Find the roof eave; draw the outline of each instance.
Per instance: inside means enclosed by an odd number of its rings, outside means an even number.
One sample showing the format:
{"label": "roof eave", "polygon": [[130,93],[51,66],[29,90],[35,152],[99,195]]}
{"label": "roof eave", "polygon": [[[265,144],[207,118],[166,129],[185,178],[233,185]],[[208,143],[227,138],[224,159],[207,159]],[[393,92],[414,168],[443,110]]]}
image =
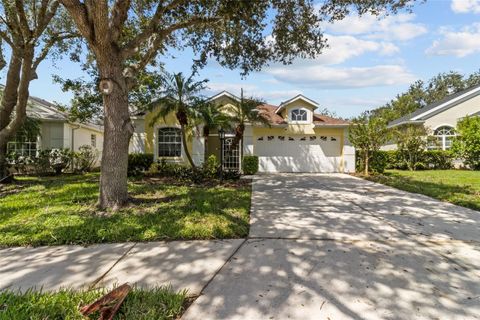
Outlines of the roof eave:
{"label": "roof eave", "polygon": [[423,124],[424,122],[424,120],[405,120],[397,123],[389,124],[388,123],[387,128],[394,128],[402,125],[409,124]]}

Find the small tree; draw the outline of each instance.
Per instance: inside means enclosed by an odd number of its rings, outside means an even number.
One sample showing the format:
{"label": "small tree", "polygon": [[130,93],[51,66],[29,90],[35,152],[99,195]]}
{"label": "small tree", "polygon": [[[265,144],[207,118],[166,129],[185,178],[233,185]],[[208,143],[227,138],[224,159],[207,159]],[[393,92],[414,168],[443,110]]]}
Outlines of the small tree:
{"label": "small tree", "polygon": [[395,131],[395,135],[397,143],[398,149],[409,170],[414,171],[420,163],[423,154],[426,148],[428,143],[427,137],[427,130],[422,126],[409,125],[409,126],[403,127]]}
{"label": "small tree", "polygon": [[[270,127],[270,123],[268,120],[257,107],[265,102],[252,98],[245,98],[243,94],[243,88],[241,92],[240,100],[233,103],[234,107],[231,111],[230,120],[235,126],[235,136],[231,145],[231,150],[229,150],[229,154],[233,150],[238,146],[241,141],[243,145],[243,138],[245,129],[247,123],[259,123]],[[243,156],[243,146],[240,149],[240,158],[244,157]]]}
{"label": "small tree", "polygon": [[457,124],[457,138],[453,141],[452,150],[457,157],[464,159],[465,163],[472,169],[476,170],[480,170],[480,116],[473,117],[467,117],[461,120]]}
{"label": "small tree", "polygon": [[202,127],[201,134],[204,138],[205,150],[205,162],[208,157],[208,138],[211,131],[220,128],[230,128],[230,118],[220,110],[217,106],[212,103],[208,102],[200,102],[195,110],[195,118],[197,125]]}
{"label": "small tree", "polygon": [[363,116],[353,121],[349,128],[349,139],[353,146],[359,151],[362,156],[364,165],[364,173],[367,177],[369,174],[369,160],[373,153],[379,150],[382,145],[388,140],[389,134],[389,130],[387,129],[385,121],[379,118],[373,118],[369,119],[365,114]]}
{"label": "small tree", "polygon": [[194,80],[195,72],[187,78],[181,73],[171,74],[165,71],[164,76],[164,88],[161,93],[162,97],[149,104],[149,108],[158,108],[158,113],[153,117],[152,122],[155,122],[160,117],[166,118],[170,114],[174,113],[178,122],[180,125],[182,137],[182,143],[186,157],[192,168],[196,168],[187,146],[186,135],[187,128],[193,126],[193,120],[195,116],[194,111],[196,107],[200,102],[199,94],[205,89],[205,85],[208,80],[196,81]]}

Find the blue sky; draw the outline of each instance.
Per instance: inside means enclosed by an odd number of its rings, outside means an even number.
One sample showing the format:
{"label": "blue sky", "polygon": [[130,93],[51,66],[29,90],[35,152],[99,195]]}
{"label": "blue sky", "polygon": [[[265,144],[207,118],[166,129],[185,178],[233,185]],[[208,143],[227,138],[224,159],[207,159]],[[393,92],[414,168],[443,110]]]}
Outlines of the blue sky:
{"label": "blue sky", "polygon": [[[357,115],[364,111],[381,105],[406,89],[408,85],[418,79],[426,80],[439,73],[453,70],[468,74],[480,69],[480,0],[427,0],[427,3],[415,6],[412,14],[402,13],[385,17],[381,19],[371,16],[358,17],[354,15],[332,25],[324,26],[331,48],[315,59],[303,61],[299,60],[288,66],[270,65],[260,72],[252,73],[242,80],[239,70],[227,70],[213,62],[200,72],[199,79],[208,78],[210,88],[206,94],[212,95],[224,89],[238,95],[242,86],[246,94],[263,98],[274,105],[301,93],[341,116],[348,117]],[[79,66],[65,59],[54,64],[46,60],[38,69],[39,79],[32,82],[30,94],[49,100],[67,104],[71,95],[61,91],[59,86],[52,82],[52,74],[60,74],[66,77],[76,78],[82,75]],[[174,72],[182,71],[188,73],[191,65],[192,54],[188,50],[176,54],[176,58],[169,58],[165,60],[167,70]],[[0,82],[4,82],[5,71],[2,71]]]}

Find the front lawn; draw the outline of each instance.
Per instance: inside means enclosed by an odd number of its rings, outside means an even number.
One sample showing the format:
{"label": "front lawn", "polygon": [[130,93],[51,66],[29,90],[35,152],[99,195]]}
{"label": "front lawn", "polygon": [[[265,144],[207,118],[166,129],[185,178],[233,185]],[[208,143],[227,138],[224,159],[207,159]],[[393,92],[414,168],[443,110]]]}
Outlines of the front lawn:
{"label": "front lawn", "polygon": [[[20,293],[9,291],[0,292],[0,320],[5,320],[9,319],[22,320],[65,319],[71,320],[98,319],[99,316],[98,311],[87,318],[83,317],[79,311],[79,307],[93,302],[106,292],[102,290],[74,292],[76,291],[61,290],[56,292],[42,292],[28,291],[24,293]],[[143,320],[156,319],[169,320],[178,319],[178,316],[183,312],[186,301],[186,292],[173,293],[169,288],[157,288],[148,291],[137,289],[132,290],[127,296],[114,319],[122,319]]]}
{"label": "front lawn", "polygon": [[95,207],[98,191],[99,173],[42,178],[20,177],[15,185],[4,186],[0,193],[0,246],[33,245],[87,244],[109,242],[192,239],[235,238],[247,236],[249,227],[250,185],[244,181],[217,186],[213,185],[189,185],[163,179],[154,179],[130,180],[129,190],[134,199],[130,205],[117,212],[98,212]]}
{"label": "front lawn", "polygon": [[477,210],[480,210],[480,171],[452,170],[437,170],[415,171],[388,170],[382,175],[376,175],[368,177],[369,180],[385,184],[406,191],[424,194],[440,200]]}

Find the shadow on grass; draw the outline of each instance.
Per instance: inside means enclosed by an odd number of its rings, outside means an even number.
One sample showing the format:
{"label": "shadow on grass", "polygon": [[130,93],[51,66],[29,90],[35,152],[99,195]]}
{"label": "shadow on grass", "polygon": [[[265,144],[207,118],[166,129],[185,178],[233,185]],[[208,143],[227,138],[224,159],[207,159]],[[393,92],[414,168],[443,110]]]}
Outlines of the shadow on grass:
{"label": "shadow on grass", "polygon": [[29,186],[19,193],[5,197],[6,201],[0,204],[0,233],[5,236],[0,241],[0,246],[31,245],[85,244],[111,242],[193,239],[234,238],[247,236],[249,225],[250,187],[239,188],[186,186],[169,185],[161,182],[130,181],[129,186],[133,199],[128,206],[117,212],[97,212],[95,207],[98,191],[98,182],[91,176],[77,176],[64,179],[59,177],[34,179],[20,182]]}

